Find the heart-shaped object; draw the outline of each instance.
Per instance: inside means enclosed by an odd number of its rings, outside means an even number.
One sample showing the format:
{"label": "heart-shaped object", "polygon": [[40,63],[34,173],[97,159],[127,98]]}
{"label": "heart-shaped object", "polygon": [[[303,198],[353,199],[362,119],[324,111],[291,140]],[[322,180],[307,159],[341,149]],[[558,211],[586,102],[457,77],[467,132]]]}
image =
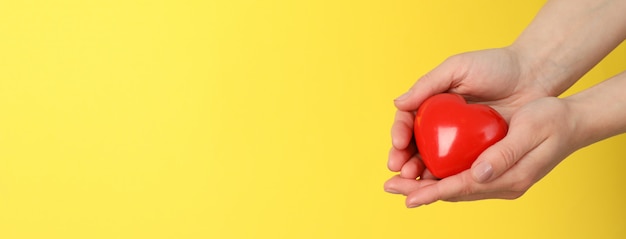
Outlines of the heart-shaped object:
{"label": "heart-shaped object", "polygon": [[468,104],[462,96],[448,93],[443,93],[431,97],[424,101],[417,111],[414,126],[414,133],[418,150],[426,166],[435,177],[444,178],[461,172],[470,168],[472,164],[483,151],[500,140],[506,135],[508,128],[507,124],[500,114],[489,106],[477,104]]}

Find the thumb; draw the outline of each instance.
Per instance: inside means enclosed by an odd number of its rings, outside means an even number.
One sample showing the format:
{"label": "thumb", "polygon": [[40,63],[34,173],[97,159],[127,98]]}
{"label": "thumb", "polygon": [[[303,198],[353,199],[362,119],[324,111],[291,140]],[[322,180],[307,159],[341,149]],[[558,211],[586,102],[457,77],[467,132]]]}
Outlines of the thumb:
{"label": "thumb", "polygon": [[538,146],[542,142],[541,137],[528,127],[518,127],[512,126],[506,136],[500,141],[485,150],[477,159],[473,164],[471,168],[471,172],[474,180],[479,183],[487,183],[500,176],[519,161],[523,157],[529,152]]}
{"label": "thumb", "polygon": [[412,86],[410,90],[394,100],[394,104],[399,110],[406,111],[413,111],[417,110],[421,103],[429,97],[439,93],[447,92],[454,84],[462,79],[463,74],[459,74],[459,72],[463,72],[464,67],[460,61],[460,57],[453,56],[453,57],[447,59],[437,67],[422,77]]}

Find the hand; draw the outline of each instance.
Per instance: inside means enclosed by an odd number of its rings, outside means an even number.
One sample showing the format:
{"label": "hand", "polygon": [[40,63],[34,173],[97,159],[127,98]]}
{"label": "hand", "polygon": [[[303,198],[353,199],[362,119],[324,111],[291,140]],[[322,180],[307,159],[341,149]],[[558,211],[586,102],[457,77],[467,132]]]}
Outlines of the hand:
{"label": "hand", "polygon": [[476,162],[488,163],[492,166],[487,175],[478,183],[470,170],[439,180],[428,178],[418,180],[396,176],[387,181],[385,185],[385,190],[406,195],[406,206],[411,207],[432,203],[438,200],[451,201],[467,201],[492,198],[513,199],[520,197],[535,183],[543,177],[567,156],[584,145],[576,130],[576,116],[581,114],[574,115],[564,100],[551,97],[546,97],[534,101],[519,109],[511,118],[509,131],[506,137],[483,152]]}
{"label": "hand", "polygon": [[[585,0],[575,1],[550,0],[542,9],[531,23],[510,47],[466,53],[451,57],[418,81],[407,93],[396,99],[395,104],[398,109],[391,132],[393,146],[389,154],[388,166],[391,171],[400,172],[399,176],[392,178],[386,185],[387,190],[407,194],[406,187],[438,189],[441,184],[450,186],[440,186],[441,190],[432,194],[430,200],[419,199],[423,193],[415,192],[417,196],[408,196],[409,205],[431,202],[438,199],[447,200],[469,200],[492,197],[505,198],[516,198],[553,167],[549,165],[541,167],[541,163],[551,162],[556,165],[553,159],[562,158],[557,151],[539,147],[549,142],[522,141],[528,145],[534,144],[539,148],[529,149],[513,145],[501,152],[488,149],[484,155],[491,155],[487,152],[498,152],[504,160],[478,158],[470,171],[436,182],[419,158],[418,150],[412,141],[414,113],[425,99],[437,93],[448,92],[461,94],[470,102],[490,105],[510,122],[510,126],[522,128],[526,124],[536,124],[545,131],[556,130],[570,125],[552,125],[554,129],[532,120],[550,113],[542,112],[533,116],[529,113],[517,112],[525,104],[543,97],[560,95],[626,38],[626,16],[622,12],[626,4],[624,0],[603,2]],[[576,116],[589,115],[593,118],[603,115],[603,123],[596,127],[592,120],[582,120],[591,129],[583,134],[578,133],[577,138],[587,138],[588,143],[619,133],[626,132],[626,123],[624,123],[626,99],[621,92],[626,86],[625,74],[621,74],[617,79],[606,85],[581,96],[584,100],[571,99],[582,109]],[[521,183],[516,183],[510,193],[494,183],[506,181],[510,172],[505,170],[524,166],[544,171],[529,171],[532,177],[525,178]],[[542,100],[556,108],[560,108],[554,99]],[[562,148],[560,153],[567,152],[566,148],[576,148],[571,145],[556,145]],[[605,112],[617,113],[624,116],[620,118],[609,115]],[[406,182],[405,186],[398,186],[394,182]],[[540,153],[547,153],[540,162]],[[513,175],[508,182],[517,181]],[[460,179],[464,184],[453,184]],[[525,159],[513,165],[520,157]],[[526,127],[530,132],[536,129]],[[510,164],[502,166],[501,161]],[[514,115],[519,120],[510,119]],[[527,150],[528,154],[518,154]],[[497,177],[505,171],[503,177]],[[606,87],[614,85],[622,87]],[[497,153],[491,153],[494,158]],[[516,132],[521,135],[525,132]],[[493,164],[480,164],[484,162]]]}
{"label": "hand", "polygon": [[510,48],[502,48],[466,53],[454,56],[446,60],[442,64],[420,79],[407,93],[395,100],[395,104],[398,109],[392,129],[392,142],[393,146],[389,154],[388,168],[392,171],[399,172],[402,178],[433,178],[419,158],[415,144],[412,140],[413,132],[414,113],[425,99],[435,94],[445,92],[456,93],[462,95],[471,102],[477,103],[488,104],[501,113],[508,121],[513,112],[526,103],[541,97],[548,96],[552,89],[548,89],[542,82],[538,82],[533,69],[518,57],[518,53]]}

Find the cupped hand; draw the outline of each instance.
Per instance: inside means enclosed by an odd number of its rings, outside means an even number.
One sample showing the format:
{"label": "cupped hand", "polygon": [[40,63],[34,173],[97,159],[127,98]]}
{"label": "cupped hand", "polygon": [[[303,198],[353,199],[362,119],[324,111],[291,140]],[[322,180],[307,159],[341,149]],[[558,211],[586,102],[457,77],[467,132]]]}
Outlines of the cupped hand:
{"label": "cupped hand", "polygon": [[536,71],[520,58],[515,50],[508,48],[494,49],[465,53],[450,57],[437,67],[417,81],[410,90],[395,100],[397,110],[391,132],[392,140],[392,147],[389,153],[388,167],[391,171],[400,172],[400,177],[407,178],[432,178],[431,174],[425,168],[419,157],[413,138],[413,125],[415,112],[425,99],[439,93],[448,92],[463,95],[470,103],[479,103],[489,105],[498,111],[508,122],[513,112],[526,103],[541,97],[548,96],[551,90],[537,80]]}
{"label": "cupped hand", "polygon": [[439,180],[431,178],[422,178],[418,180],[396,176],[388,180],[385,184],[385,191],[406,195],[406,206],[411,207],[432,203],[439,200],[448,201],[466,201],[497,198],[504,199],[514,199],[521,196],[535,183],[543,177],[565,158],[580,147],[581,143],[577,142],[575,117],[564,100],[551,97],[544,97],[531,102],[521,108],[513,114],[510,123],[509,131],[506,137],[486,150],[480,155],[475,164],[479,162],[489,164],[489,172],[478,180],[472,170],[467,170],[455,175]]}

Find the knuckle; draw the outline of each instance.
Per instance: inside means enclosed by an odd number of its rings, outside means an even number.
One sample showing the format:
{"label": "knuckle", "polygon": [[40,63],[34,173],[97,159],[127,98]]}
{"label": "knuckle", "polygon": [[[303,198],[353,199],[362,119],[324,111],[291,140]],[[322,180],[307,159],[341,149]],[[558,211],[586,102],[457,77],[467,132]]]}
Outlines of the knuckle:
{"label": "knuckle", "polygon": [[517,158],[517,153],[516,155],[515,150],[508,146],[504,146],[506,147],[502,147],[496,152],[497,154],[497,158],[499,158],[503,164],[503,166],[502,170],[505,170],[512,167],[515,163]]}
{"label": "knuckle", "polygon": [[507,188],[507,192],[503,198],[508,199],[515,199],[519,198],[525,194],[533,185],[536,181],[533,176],[525,173],[516,173],[509,176],[512,176],[508,179]]}
{"label": "knuckle", "polygon": [[449,64],[456,65],[463,61],[464,55],[462,54],[457,54],[455,55],[449,56],[444,62],[444,64]]}
{"label": "knuckle", "polygon": [[510,200],[514,200],[519,198],[524,195],[525,192],[509,192],[509,193],[503,196],[502,198],[505,199]]}
{"label": "knuckle", "polygon": [[512,184],[511,189],[512,192],[520,193],[520,196],[530,189],[530,188],[533,184],[533,183],[530,179],[526,178],[521,178],[517,180]]}
{"label": "knuckle", "polygon": [[471,195],[477,193],[475,188],[473,185],[474,182],[473,179],[466,177],[462,177],[461,182],[463,186],[461,188],[458,195],[455,196],[466,196]]}
{"label": "knuckle", "polygon": [[435,80],[435,77],[433,77],[433,73],[431,72],[427,72],[427,73],[420,77],[419,81],[417,82],[420,84],[416,84],[412,86],[411,90],[415,90],[417,88],[421,86],[419,85],[428,85]]}

